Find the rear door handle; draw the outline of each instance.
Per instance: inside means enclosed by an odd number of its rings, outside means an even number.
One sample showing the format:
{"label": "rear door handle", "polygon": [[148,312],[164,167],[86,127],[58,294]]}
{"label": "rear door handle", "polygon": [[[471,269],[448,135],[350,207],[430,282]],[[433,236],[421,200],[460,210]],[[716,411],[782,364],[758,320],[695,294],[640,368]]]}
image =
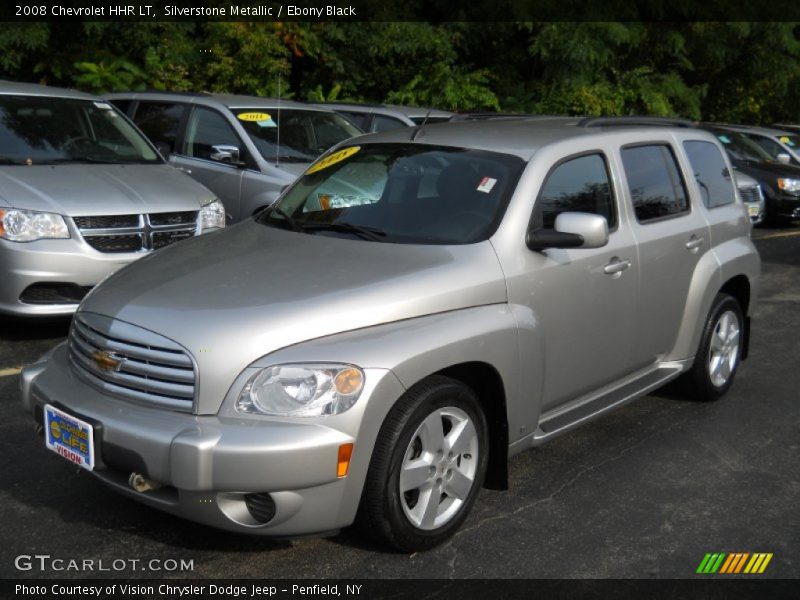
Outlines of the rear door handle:
{"label": "rear door handle", "polygon": [[619,273],[627,269],[631,266],[631,261],[626,259],[625,260],[621,260],[615,257],[614,259],[603,267],[604,274],[611,274],[611,275]]}
{"label": "rear door handle", "polygon": [[695,250],[699,248],[704,242],[704,238],[700,237],[692,236],[689,241],[685,245],[685,247],[690,250]]}

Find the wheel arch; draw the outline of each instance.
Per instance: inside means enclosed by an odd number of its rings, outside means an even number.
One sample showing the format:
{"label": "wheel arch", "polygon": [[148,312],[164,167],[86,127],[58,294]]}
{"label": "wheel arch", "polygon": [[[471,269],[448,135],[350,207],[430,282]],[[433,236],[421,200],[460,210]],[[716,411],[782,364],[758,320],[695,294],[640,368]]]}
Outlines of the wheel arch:
{"label": "wheel arch", "polygon": [[489,363],[473,361],[453,365],[440,370],[435,373],[459,381],[471,389],[477,396],[486,418],[489,432],[489,455],[484,487],[496,490],[508,490],[508,477],[507,462],[509,439],[505,386],[499,372]]}

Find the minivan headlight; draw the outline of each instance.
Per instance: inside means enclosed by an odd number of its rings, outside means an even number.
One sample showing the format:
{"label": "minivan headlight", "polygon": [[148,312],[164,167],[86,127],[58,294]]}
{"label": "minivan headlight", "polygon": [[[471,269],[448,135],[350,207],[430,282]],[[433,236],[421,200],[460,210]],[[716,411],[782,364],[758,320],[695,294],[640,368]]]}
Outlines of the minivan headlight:
{"label": "minivan headlight", "polygon": [[27,242],[45,238],[69,238],[70,234],[63,216],[53,213],[26,210],[10,208],[0,208],[0,238],[18,242]]}
{"label": "minivan headlight", "polygon": [[215,199],[201,207],[200,218],[201,233],[211,230],[225,227],[226,222],[224,205],[217,199]]}
{"label": "minivan headlight", "polygon": [[293,416],[308,417],[341,414],[353,406],[357,400],[364,386],[364,372],[359,368],[351,365],[339,364],[286,364],[267,367],[259,370],[250,378],[237,399],[236,410],[240,412],[279,416]]}

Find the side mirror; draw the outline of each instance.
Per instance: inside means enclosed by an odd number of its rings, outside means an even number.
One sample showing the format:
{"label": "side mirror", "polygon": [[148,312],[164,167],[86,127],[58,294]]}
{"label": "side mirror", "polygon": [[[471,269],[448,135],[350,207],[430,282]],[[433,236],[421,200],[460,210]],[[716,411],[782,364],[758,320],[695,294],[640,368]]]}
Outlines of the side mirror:
{"label": "side mirror", "polygon": [[594,214],[575,212],[566,212],[560,214],[556,217],[554,229],[540,229],[530,230],[526,237],[526,244],[530,250],[539,251],[548,248],[597,248],[605,246],[608,242],[608,225],[605,217]]}
{"label": "side mirror", "polygon": [[210,156],[211,160],[235,165],[240,163],[240,151],[238,147],[231,145],[221,145],[212,145]]}
{"label": "side mirror", "polygon": [[781,163],[782,164],[788,164],[791,162],[791,158],[789,154],[787,153],[779,153],[776,157],[777,162]]}

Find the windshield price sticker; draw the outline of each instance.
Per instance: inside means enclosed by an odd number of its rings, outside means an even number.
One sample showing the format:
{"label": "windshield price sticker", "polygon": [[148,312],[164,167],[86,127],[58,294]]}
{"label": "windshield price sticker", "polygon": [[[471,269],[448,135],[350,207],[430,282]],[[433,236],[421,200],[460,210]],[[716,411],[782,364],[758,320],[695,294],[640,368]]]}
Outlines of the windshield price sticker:
{"label": "windshield price sticker", "polygon": [[480,192],[486,193],[490,193],[497,182],[497,180],[493,178],[487,177],[483,177],[480,182],[476,189]]}
{"label": "windshield price sticker", "polygon": [[306,174],[311,174],[329,167],[344,160],[358,152],[361,148],[358,146],[353,146],[337,151],[314,164],[306,171]]}
{"label": "windshield price sticker", "polygon": [[259,112],[247,112],[236,115],[239,120],[250,122],[256,122],[258,123],[271,120],[271,115],[267,113]]}

